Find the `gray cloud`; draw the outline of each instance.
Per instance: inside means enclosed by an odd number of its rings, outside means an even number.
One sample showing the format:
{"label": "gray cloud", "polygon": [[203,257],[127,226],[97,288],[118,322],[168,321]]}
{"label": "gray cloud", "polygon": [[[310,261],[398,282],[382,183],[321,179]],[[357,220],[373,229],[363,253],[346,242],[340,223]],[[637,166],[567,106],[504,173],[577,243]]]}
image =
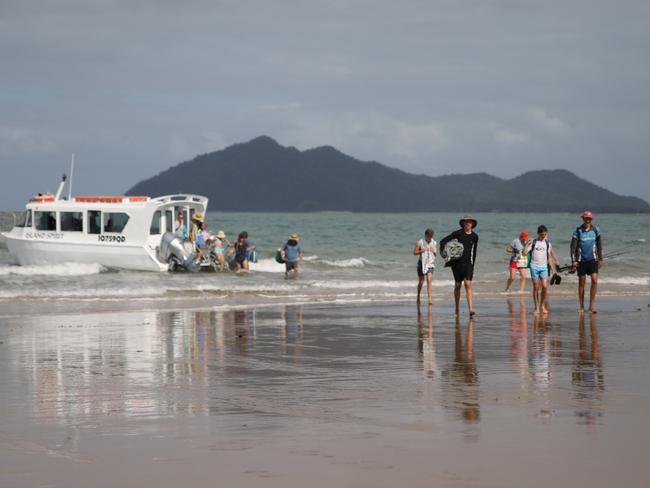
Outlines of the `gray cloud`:
{"label": "gray cloud", "polygon": [[646,2],[571,1],[567,2],[477,1],[443,1],[333,0],[329,2],[283,1],[84,1],[0,0],[0,58],[4,69],[0,78],[0,167],[12,177],[4,179],[0,208],[18,207],[34,192],[54,187],[72,152],[77,154],[76,190],[80,192],[118,193],[142,179],[182,160],[263,134],[302,149],[329,143],[358,158],[377,160],[406,170],[433,174],[484,171],[508,178],[534,168],[565,168],[615,191],[650,198],[650,190],[641,175],[647,171],[650,146],[650,71],[648,65],[650,10]]}

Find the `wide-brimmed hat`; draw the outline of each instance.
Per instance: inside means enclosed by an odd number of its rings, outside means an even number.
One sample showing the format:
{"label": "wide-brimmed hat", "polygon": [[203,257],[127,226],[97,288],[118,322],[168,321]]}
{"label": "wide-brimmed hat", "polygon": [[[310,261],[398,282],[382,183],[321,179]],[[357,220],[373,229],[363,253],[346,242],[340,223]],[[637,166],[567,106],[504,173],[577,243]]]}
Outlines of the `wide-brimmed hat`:
{"label": "wide-brimmed hat", "polygon": [[582,218],[589,218],[593,219],[593,215],[591,211],[587,210],[585,210],[582,214]]}
{"label": "wide-brimmed hat", "polygon": [[471,221],[472,223],[472,228],[476,228],[478,223],[476,219],[472,216],[468,214],[465,214],[459,221],[460,228],[461,227],[463,227],[463,223],[466,221]]}
{"label": "wide-brimmed hat", "polygon": [[291,234],[290,239],[291,240],[299,241],[300,239],[297,233],[296,234],[295,232]]}
{"label": "wide-brimmed hat", "polygon": [[203,213],[199,212],[196,212],[193,216],[192,218],[197,221],[202,222],[204,221],[204,217]]}
{"label": "wide-brimmed hat", "polygon": [[223,230],[219,230],[216,236],[217,238],[222,239],[226,237],[226,235]]}

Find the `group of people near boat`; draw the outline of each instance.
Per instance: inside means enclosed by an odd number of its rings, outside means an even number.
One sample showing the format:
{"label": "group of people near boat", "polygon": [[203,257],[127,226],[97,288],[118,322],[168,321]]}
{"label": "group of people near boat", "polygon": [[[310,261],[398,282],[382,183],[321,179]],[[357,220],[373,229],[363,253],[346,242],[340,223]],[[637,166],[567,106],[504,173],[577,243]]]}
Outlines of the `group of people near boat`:
{"label": "group of people near boat", "polygon": [[[244,230],[239,233],[236,241],[232,243],[228,240],[224,231],[220,229],[215,235],[208,230],[203,213],[199,212],[192,213],[190,231],[184,223],[184,215],[182,211],[177,214],[177,218],[174,230],[175,235],[183,242],[187,242],[197,254],[198,260],[213,260],[218,266],[218,270],[223,272],[230,268],[236,271],[245,271],[249,270],[251,262],[256,262],[255,246],[249,238],[248,232]],[[299,272],[299,265],[303,259],[303,254],[300,244],[298,234],[293,233],[278,253],[277,261],[285,264],[285,277],[297,277]]]}
{"label": "group of people near boat", "polygon": [[178,212],[174,233],[182,242],[186,242],[197,254],[198,260],[213,260],[219,271],[223,272],[229,269],[240,271],[249,269],[249,263],[255,261],[255,247],[249,238],[247,230],[240,232],[234,244],[228,240],[224,231],[220,229],[215,235],[208,230],[203,213],[197,211],[192,215],[190,229],[185,225],[183,212]]}
{"label": "group of people near boat", "polygon": [[[558,283],[561,279],[557,273],[562,270],[558,257],[548,237],[548,228],[544,225],[538,225],[536,238],[531,239],[527,230],[522,230],[519,235],[506,249],[511,255],[508,266],[509,274],[506,285],[506,292],[509,291],[518,272],[520,276],[520,292],[524,291],[526,275],[530,276],[533,286],[533,297],[536,314],[549,314],[548,289],[549,284]],[[465,288],[466,296],[470,317],[475,315],[472,285],[479,238],[475,230],[478,224],[477,220],[470,215],[465,215],[459,221],[460,228],[443,238],[440,242],[441,254],[452,271],[454,280],[455,313],[459,314],[461,290]],[[578,275],[579,312],[584,312],[584,304],[586,281],[588,275],[591,279],[589,311],[596,314],[595,305],[599,270],[603,263],[603,254],[600,230],[593,225],[593,213],[587,210],[582,213],[582,225],[578,226],[573,233],[570,247],[571,263],[570,270]],[[417,268],[418,279],[417,292],[418,305],[425,278],[427,283],[428,304],[432,304],[432,278],[434,270],[437,244],[434,238],[434,231],[429,228],[425,230],[424,237],[416,242],[413,252],[418,257]]]}

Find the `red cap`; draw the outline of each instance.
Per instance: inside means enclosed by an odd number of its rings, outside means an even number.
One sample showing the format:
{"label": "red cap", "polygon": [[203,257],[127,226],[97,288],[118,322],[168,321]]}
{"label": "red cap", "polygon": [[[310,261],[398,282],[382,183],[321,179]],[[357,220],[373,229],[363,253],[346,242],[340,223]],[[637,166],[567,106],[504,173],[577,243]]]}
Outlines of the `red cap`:
{"label": "red cap", "polygon": [[593,215],[591,211],[587,210],[585,210],[582,214],[582,218],[593,218]]}

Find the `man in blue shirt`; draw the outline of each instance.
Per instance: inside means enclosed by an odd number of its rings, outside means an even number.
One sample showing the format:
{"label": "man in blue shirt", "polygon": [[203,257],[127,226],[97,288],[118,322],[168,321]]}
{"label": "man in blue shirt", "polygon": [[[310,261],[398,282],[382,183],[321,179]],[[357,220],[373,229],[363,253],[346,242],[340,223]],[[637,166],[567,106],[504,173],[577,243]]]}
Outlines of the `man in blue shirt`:
{"label": "man in blue shirt", "polygon": [[590,301],[589,308],[591,313],[596,313],[595,304],[599,270],[603,263],[603,257],[601,237],[599,229],[592,225],[593,213],[588,210],[582,213],[583,224],[576,229],[573,234],[571,244],[572,268],[577,272],[579,279],[578,292],[579,296],[580,312],[584,313],[584,297],[586,276],[591,275]]}
{"label": "man in blue shirt", "polygon": [[285,264],[285,277],[289,278],[292,272],[294,277],[298,277],[298,269],[299,263],[303,258],[303,253],[299,243],[299,234],[293,233],[282,249],[282,254]]}

